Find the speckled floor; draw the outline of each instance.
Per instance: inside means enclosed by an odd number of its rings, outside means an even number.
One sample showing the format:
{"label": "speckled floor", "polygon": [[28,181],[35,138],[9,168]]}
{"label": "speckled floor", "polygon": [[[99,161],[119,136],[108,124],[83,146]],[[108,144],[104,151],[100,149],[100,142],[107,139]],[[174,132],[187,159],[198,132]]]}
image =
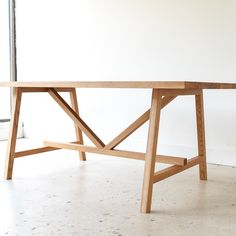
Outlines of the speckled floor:
{"label": "speckled floor", "polygon": [[[139,211],[143,172],[143,162],[116,158],[112,158],[95,155],[88,155],[88,162],[80,162],[76,152],[62,150],[49,153],[41,154],[16,160],[15,165],[14,179],[10,181],[0,180],[0,235],[14,235],[25,236],[38,235],[42,236],[59,235],[67,236],[74,235],[84,236],[88,235],[115,236],[148,236],[165,235],[218,236],[236,235],[236,168],[213,165],[208,165],[209,178],[207,182],[199,181],[197,166],[155,185],[154,189],[152,214],[140,214]],[[5,142],[0,142],[1,154],[0,168],[2,176],[3,163],[5,156]]]}

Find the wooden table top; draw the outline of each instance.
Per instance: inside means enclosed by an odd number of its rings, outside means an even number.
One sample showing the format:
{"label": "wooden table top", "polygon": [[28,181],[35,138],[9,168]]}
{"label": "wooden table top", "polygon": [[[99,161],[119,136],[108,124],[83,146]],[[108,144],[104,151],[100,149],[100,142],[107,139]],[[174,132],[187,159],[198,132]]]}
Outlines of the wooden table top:
{"label": "wooden table top", "polygon": [[146,88],[167,89],[236,89],[236,83],[225,83],[203,82],[179,81],[63,81],[51,82],[0,82],[0,87],[15,87],[46,88]]}

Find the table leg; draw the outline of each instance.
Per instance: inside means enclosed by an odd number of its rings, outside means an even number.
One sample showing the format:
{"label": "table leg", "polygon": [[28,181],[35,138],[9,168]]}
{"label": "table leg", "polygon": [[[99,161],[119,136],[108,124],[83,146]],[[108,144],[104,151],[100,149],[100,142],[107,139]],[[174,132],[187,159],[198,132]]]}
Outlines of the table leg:
{"label": "table leg", "polygon": [[19,118],[21,101],[22,93],[20,89],[19,88],[15,88],[13,92],[13,105],[11,121],[10,128],[9,136],[8,141],[7,154],[5,167],[5,171],[4,178],[7,179],[12,179],[13,168],[14,162],[15,151],[17,134]]}
{"label": "table leg", "polygon": [[199,95],[195,95],[196,111],[197,130],[198,143],[198,147],[199,163],[199,171],[200,179],[203,180],[207,180],[207,169],[206,156],[205,137],[204,115],[203,93],[202,90],[201,93]]}
{"label": "table leg", "polygon": [[161,103],[161,97],[160,93],[157,89],[153,89],[152,95],[152,99],[150,113],[149,129],[148,133],[148,137],[146,153],[145,158],[145,166],[143,184],[142,195],[141,208],[141,212],[144,213],[149,213],[151,209],[152,196],[153,186],[153,179],[155,168],[155,161],[157,145],[159,126],[160,121]]}
{"label": "table leg", "polygon": [[[77,100],[76,89],[73,89],[70,93],[71,104],[73,109],[79,114],[78,104]],[[75,123],[75,127],[76,137],[79,144],[83,144],[83,135],[81,130]],[[85,161],[86,161],[86,156],[85,152],[79,151],[80,160]]]}

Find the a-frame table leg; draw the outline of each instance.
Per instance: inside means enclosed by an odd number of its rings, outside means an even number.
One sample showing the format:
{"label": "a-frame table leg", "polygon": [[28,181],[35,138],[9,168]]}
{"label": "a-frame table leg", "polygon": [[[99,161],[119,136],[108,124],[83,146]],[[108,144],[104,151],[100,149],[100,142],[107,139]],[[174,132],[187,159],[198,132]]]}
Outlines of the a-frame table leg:
{"label": "a-frame table leg", "polygon": [[11,121],[10,128],[8,143],[6,160],[5,169],[4,179],[12,179],[13,168],[14,162],[15,150],[16,146],[16,142],[18,126],[20,112],[20,108],[21,102],[22,93],[20,88],[15,88],[13,92],[13,105]]}
{"label": "a-frame table leg", "polygon": [[151,210],[152,195],[153,189],[153,179],[155,168],[155,161],[157,145],[159,126],[160,121],[161,103],[161,95],[158,89],[153,89],[152,95],[152,99],[150,113],[149,129],[148,133],[148,137],[146,153],[145,160],[145,166],[143,184],[142,195],[141,208],[141,212],[144,213],[149,213]]}
{"label": "a-frame table leg", "polygon": [[[77,100],[76,89],[72,89],[70,92],[71,105],[74,110],[75,111],[79,114],[78,102]],[[83,135],[81,130],[75,123],[75,127],[76,137],[79,144],[83,144]],[[86,161],[86,156],[85,152],[79,151],[80,160],[85,161]]]}
{"label": "a-frame table leg", "polygon": [[195,95],[196,111],[197,130],[198,144],[199,165],[199,171],[200,179],[203,180],[207,180],[207,169],[206,156],[205,137],[205,133],[204,116],[204,112],[203,95],[203,91],[200,92],[202,93]]}

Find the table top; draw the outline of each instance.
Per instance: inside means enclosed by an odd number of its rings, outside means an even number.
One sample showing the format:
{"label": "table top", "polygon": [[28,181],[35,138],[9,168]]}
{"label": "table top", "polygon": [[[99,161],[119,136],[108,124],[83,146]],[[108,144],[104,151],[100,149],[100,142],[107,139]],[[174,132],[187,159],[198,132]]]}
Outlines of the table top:
{"label": "table top", "polygon": [[40,88],[145,88],[166,89],[236,89],[236,83],[225,83],[203,82],[181,81],[67,81],[41,82],[0,82],[0,87],[16,87],[23,88],[21,87]]}

